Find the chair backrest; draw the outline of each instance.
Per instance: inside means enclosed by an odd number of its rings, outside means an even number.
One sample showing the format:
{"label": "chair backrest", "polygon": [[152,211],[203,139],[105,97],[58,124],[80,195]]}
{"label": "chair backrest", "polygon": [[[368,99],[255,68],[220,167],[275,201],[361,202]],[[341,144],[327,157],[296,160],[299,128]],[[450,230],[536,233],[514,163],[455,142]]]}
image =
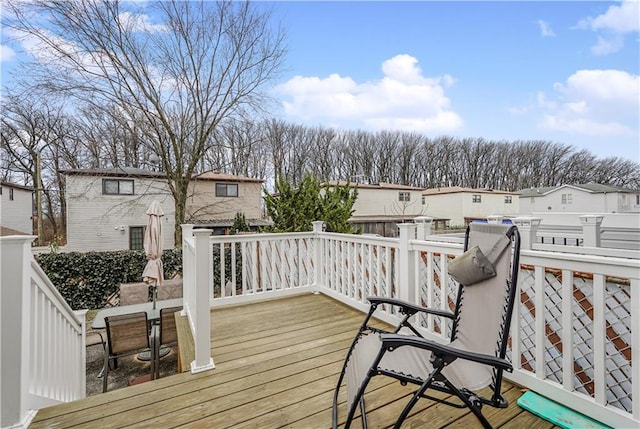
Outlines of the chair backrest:
{"label": "chair backrest", "polygon": [[109,355],[116,355],[150,347],[148,325],[146,312],[138,312],[129,314],[110,316],[105,318]]}
{"label": "chair backrest", "polygon": [[178,307],[164,308],[160,310],[160,344],[169,344],[177,342],[177,332],[175,318],[175,313],[182,310],[182,306],[176,306]]}
{"label": "chair backrest", "polygon": [[[511,241],[494,263],[496,276],[468,286],[460,286],[456,314],[455,329],[452,344],[459,348],[484,354],[505,357],[512,311],[514,306],[519,260],[519,235],[516,227],[511,225],[471,223],[468,229],[465,250],[477,245],[485,254],[489,253],[497,241],[506,235]],[[467,379],[467,383],[479,385],[488,385],[493,375],[492,368],[485,365],[466,363],[456,370],[468,373],[461,378]]]}
{"label": "chair backrest", "polygon": [[119,292],[119,306],[143,303],[149,301],[149,284],[142,282],[135,283],[120,284]]}

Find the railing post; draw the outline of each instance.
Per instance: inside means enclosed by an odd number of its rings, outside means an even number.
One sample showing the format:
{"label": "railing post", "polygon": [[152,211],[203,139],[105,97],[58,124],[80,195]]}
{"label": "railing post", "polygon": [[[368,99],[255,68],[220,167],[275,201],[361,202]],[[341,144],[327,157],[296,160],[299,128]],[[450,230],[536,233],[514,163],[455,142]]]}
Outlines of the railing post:
{"label": "railing post", "polygon": [[579,215],[583,230],[583,243],[584,247],[601,247],[601,224],[605,215]]}
{"label": "railing post", "polygon": [[415,272],[414,267],[415,263],[412,254],[409,250],[409,241],[415,238],[416,228],[416,224],[412,223],[398,224],[399,230],[398,261],[398,294],[400,299],[413,303],[416,303]]}
{"label": "railing post", "polygon": [[213,255],[210,243],[210,236],[213,230],[207,229],[198,229],[192,231],[195,238],[195,253],[196,257],[194,274],[195,278],[195,291],[194,308],[190,309],[193,318],[192,322],[195,328],[194,336],[195,359],[191,364],[191,373],[196,373],[215,368],[214,362],[210,352],[211,348],[210,315],[210,288],[213,283]]}
{"label": "railing post", "polygon": [[514,224],[517,226],[520,233],[521,241],[520,240],[522,250],[531,250],[533,244],[537,242],[537,232],[542,218],[527,216],[522,217],[518,217],[513,220]]}
{"label": "railing post", "polygon": [[426,216],[418,216],[413,219],[415,224],[417,225],[417,240],[426,240],[427,237],[432,234],[432,224],[433,218]]}
{"label": "railing post", "polygon": [[313,225],[314,241],[313,245],[314,245],[314,273],[313,294],[319,294],[319,289],[321,281],[322,257],[322,240],[320,234],[324,229],[325,221],[313,221],[312,224]]}
{"label": "railing post", "polygon": [[7,427],[27,425],[28,416],[27,391],[29,383],[30,329],[30,274],[32,254],[31,245],[36,236],[14,236],[1,238],[0,261],[0,282],[2,286],[0,290],[0,349],[1,353],[0,376],[0,427]]}
{"label": "railing post", "polygon": [[[186,241],[193,239],[193,224],[181,224],[182,236],[182,254],[183,270],[182,274],[183,280],[183,303],[187,303],[188,306],[193,300],[195,288],[194,267],[192,258]],[[181,312],[182,316],[186,315],[185,309],[183,305],[183,311]]]}

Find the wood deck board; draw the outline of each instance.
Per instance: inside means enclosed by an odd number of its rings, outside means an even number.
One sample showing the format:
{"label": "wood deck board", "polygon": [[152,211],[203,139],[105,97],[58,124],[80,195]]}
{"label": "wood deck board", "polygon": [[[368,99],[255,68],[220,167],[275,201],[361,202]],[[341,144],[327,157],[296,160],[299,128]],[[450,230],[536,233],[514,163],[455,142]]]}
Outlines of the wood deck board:
{"label": "wood deck board", "polygon": [[[342,363],[363,315],[327,297],[309,294],[296,297],[226,308],[215,308],[211,310],[212,353],[217,369],[193,375],[187,372],[69,403],[43,409],[38,412],[29,428],[134,428],[138,427],[181,428],[329,428],[331,424],[331,405],[335,386]],[[367,391],[367,407],[370,427],[390,427],[406,402],[412,389],[385,377],[374,377]],[[420,427],[428,422],[430,427],[478,427],[477,420],[470,413],[425,400],[420,401],[403,427]],[[514,402],[521,393],[519,389],[507,385],[505,395],[510,401],[510,407],[504,411],[485,406],[485,413],[494,426],[508,429],[525,426],[549,429],[552,425],[517,407]],[[344,403],[344,389],[341,389],[340,402]],[[360,427],[359,419],[352,427]]]}

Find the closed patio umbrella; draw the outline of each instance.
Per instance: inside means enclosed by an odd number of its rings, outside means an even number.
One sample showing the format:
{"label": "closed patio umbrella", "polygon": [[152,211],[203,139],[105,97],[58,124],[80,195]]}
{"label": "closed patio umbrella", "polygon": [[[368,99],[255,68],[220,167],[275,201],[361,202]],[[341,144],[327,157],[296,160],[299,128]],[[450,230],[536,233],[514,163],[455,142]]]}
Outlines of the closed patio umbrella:
{"label": "closed patio umbrella", "polygon": [[142,275],[145,282],[151,285],[152,289],[153,307],[155,310],[156,302],[157,287],[161,285],[164,280],[163,271],[163,264],[161,258],[163,251],[162,226],[162,217],[164,214],[159,202],[153,201],[147,211],[148,219],[147,227],[144,234],[144,248],[148,261],[145,267]]}

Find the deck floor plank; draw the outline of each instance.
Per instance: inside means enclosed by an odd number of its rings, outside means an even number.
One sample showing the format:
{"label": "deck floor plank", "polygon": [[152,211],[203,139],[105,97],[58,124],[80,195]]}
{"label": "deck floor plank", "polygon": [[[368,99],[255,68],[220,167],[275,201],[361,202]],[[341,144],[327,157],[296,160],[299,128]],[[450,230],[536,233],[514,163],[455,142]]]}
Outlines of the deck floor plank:
{"label": "deck floor plank", "polygon": [[[331,407],[335,385],[346,353],[363,318],[362,314],[325,296],[307,294],[294,297],[238,306],[211,309],[212,354],[217,368],[198,374],[182,373],[138,385],[43,409],[38,412],[29,428],[132,428],[143,427],[166,428],[329,428],[331,424]],[[368,388],[366,397],[370,427],[390,427],[415,387],[405,386],[389,378],[375,377]],[[403,427],[478,427],[478,422],[470,412],[424,400],[420,401]],[[504,411],[485,406],[485,414],[496,427],[508,428],[525,427],[546,429],[554,426],[515,406],[520,390],[507,384],[505,393],[511,405]],[[339,397],[342,424],[345,418],[344,387]],[[361,427],[358,419],[352,427]]]}

